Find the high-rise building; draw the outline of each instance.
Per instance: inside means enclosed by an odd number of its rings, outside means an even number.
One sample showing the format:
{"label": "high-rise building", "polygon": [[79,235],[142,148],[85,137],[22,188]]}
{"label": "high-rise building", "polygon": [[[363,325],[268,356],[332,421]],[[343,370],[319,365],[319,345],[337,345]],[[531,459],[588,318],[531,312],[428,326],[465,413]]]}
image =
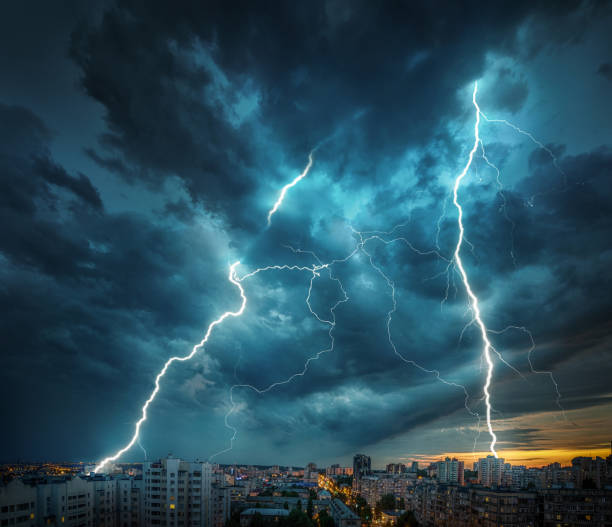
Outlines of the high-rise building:
{"label": "high-rise building", "polygon": [[309,462],[304,471],[304,481],[306,482],[313,483],[317,482],[318,478],[318,472],[317,465],[313,462]]}
{"label": "high-rise building", "polygon": [[418,461],[413,461],[411,465],[411,472],[415,473],[418,472],[419,468],[418,467]]}
{"label": "high-rise building", "polygon": [[144,521],[147,526],[162,525],[169,527],[184,527],[191,526],[210,527],[217,522],[213,517],[212,496],[212,466],[207,463],[184,461],[171,457],[155,462],[145,462],[143,466],[144,492]]}
{"label": "high-rise building", "polygon": [[117,525],[120,527],[137,527],[144,523],[143,511],[144,499],[144,481],[142,477],[123,477],[117,480],[116,497]]}
{"label": "high-rise building", "polygon": [[144,462],[144,476],[112,475],[94,475],[90,477],[39,477],[30,479],[26,482],[16,479],[6,484],[0,481],[0,527],[6,525],[78,527],[148,527],[152,526],[169,527],[223,527],[230,516],[231,493],[229,488],[212,484],[211,464],[203,463],[191,463],[172,458],[153,462]]}
{"label": "high-rise building", "polygon": [[305,476],[305,478],[309,479],[310,478],[318,475],[318,472],[316,463],[312,462],[311,462],[307,464],[307,465],[304,472]]}
{"label": "high-rise building", "polygon": [[386,466],[386,469],[387,473],[392,474],[400,474],[406,472],[406,467],[404,464],[400,463],[391,463]]}
{"label": "high-rise building", "polygon": [[527,486],[525,474],[526,474],[527,470],[526,466],[522,465],[514,465],[511,469],[511,476],[512,482],[511,487],[517,489],[525,488]]}
{"label": "high-rise building", "polygon": [[331,466],[326,468],[326,475],[331,476],[349,476],[353,474],[353,470],[352,467],[342,467],[338,464],[332,464]]}
{"label": "high-rise building", "polygon": [[28,485],[24,485],[20,480],[14,480],[6,485],[0,485],[0,525],[20,525],[26,527],[34,527],[37,523],[37,512],[36,508],[37,498],[37,492],[35,488]]}
{"label": "high-rise building", "polygon": [[572,469],[574,473],[574,478],[578,488],[589,487],[601,488],[606,484],[607,474],[606,460],[598,456],[594,459],[589,457],[577,457],[572,460]]}
{"label": "high-rise building", "polygon": [[501,485],[502,481],[502,475],[504,471],[504,467],[505,463],[503,458],[497,458],[491,455],[490,455],[485,458],[480,458],[477,464],[478,476],[478,482],[485,486],[492,487],[497,487]]}
{"label": "high-rise building", "polygon": [[117,490],[116,482],[107,476],[101,475],[90,478],[93,494],[93,505],[94,525],[113,526],[116,518]]}
{"label": "high-rise building", "polygon": [[[76,477],[72,479],[54,479],[36,484],[37,506],[36,516],[38,520],[37,525],[59,525],[69,527],[87,527],[96,525],[95,493],[93,484],[91,480]],[[111,511],[110,520],[115,519]],[[104,479],[108,481],[111,479],[106,476]],[[116,525],[111,522],[111,526]]]}
{"label": "high-rise building", "polygon": [[370,506],[374,506],[386,495],[393,495],[398,501],[403,498],[405,499],[409,490],[414,486],[416,479],[405,474],[401,475],[381,474],[372,476],[363,476],[358,482],[358,489],[353,489],[359,492],[359,494]]}
{"label": "high-rise building", "polygon": [[211,492],[209,522],[209,527],[224,527],[231,514],[231,489],[227,487],[212,485]]}
{"label": "high-rise building", "polygon": [[459,461],[455,458],[451,459],[447,456],[445,460],[436,463],[437,469],[438,481],[441,483],[456,483],[460,485],[464,484],[464,461]]}
{"label": "high-rise building", "polygon": [[531,526],[548,527],[569,526],[587,526],[608,527],[612,515],[612,490],[558,489],[536,489],[528,490],[491,489],[433,484],[422,484],[415,487],[411,497],[411,508],[420,524],[432,527],[468,527]]}
{"label": "high-rise building", "polygon": [[360,479],[364,476],[371,475],[371,458],[363,454],[355,454],[353,461],[353,474],[355,479]]}

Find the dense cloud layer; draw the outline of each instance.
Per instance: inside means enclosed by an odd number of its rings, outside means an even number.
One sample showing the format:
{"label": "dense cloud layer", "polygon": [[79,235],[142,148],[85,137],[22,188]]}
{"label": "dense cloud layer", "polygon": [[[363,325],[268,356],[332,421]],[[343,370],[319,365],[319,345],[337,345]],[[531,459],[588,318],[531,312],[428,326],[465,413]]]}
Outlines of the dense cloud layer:
{"label": "dense cloud layer", "polygon": [[[612,15],[608,4],[514,2],[507,5],[375,4],[333,0],[311,4],[196,4],[171,7],[165,2],[121,2],[84,16],[56,37],[67,44],[55,59],[63,72],[75,67],[74,97],[88,97],[97,141],[74,141],[74,154],[56,146],[63,127],[80,119],[71,112],[72,93],[66,93],[63,118],[51,127],[14,95],[0,92],[0,242],[3,359],[0,381],[4,420],[19,424],[1,439],[4,457],[102,457],[125,443],[156,373],[170,355],[188,353],[217,315],[240,304],[237,288],[227,281],[228,263],[241,259],[240,276],[260,266],[338,261],[314,279],[309,297],[310,272],[273,270],[244,280],[248,301],[246,315],[221,325],[196,360],[171,368],[143,432],[143,444],[155,456],[170,450],[187,457],[207,457],[227,446],[232,432],[223,426],[232,384],[248,384],[261,390],[302,371],[305,360],[330,347],[329,320],[334,319],[334,350],[309,363],[307,373],[262,395],[249,388],[235,388],[231,423],[239,431],[235,449],[217,460],[296,463],[347,457],[357,450],[372,449],[381,459],[472,448],[477,420],[465,409],[465,392],[400,359],[412,360],[467,390],[471,411],[481,412],[480,342],[458,274],[449,265],[457,234],[456,213],[449,196],[453,180],[466,162],[473,128],[472,83],[480,80],[479,102],[488,118],[504,117],[536,132],[546,149],[501,123],[482,123],[483,146],[460,192],[468,242],[462,254],[489,328],[529,327],[538,345],[530,357],[530,335],[516,328],[490,335],[503,357],[526,377],[498,362],[493,396],[502,448],[540,447],[555,430],[534,419],[536,415],[560,415],[554,387],[546,371],[558,378],[564,407],[578,427],[609,409],[609,346],[612,135],[608,118],[593,136],[581,132],[590,122],[546,103],[565,96],[558,73],[566,57],[578,56],[592,69],[581,90],[590,112],[608,114],[609,61],[605,23]],[[315,163],[307,178],[291,189],[268,229],[264,219],[280,188],[301,171],[315,146]],[[354,230],[384,230],[347,261],[360,239]],[[547,125],[553,119],[575,119],[564,127]],[[542,37],[549,27],[558,27],[555,40]],[[388,316],[397,354],[387,336]],[[483,152],[501,174],[484,161]]]}

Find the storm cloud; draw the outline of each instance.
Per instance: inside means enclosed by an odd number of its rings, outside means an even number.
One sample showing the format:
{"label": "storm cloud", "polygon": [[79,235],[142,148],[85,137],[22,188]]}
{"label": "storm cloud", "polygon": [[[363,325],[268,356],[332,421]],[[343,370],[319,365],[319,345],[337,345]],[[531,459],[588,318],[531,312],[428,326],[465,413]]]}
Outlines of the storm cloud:
{"label": "storm cloud", "polygon": [[[336,261],[313,279],[308,271],[265,271],[243,281],[248,300],[245,315],[220,325],[194,361],[173,365],[152,408],[141,440],[153,456],[171,450],[180,456],[205,458],[227,447],[231,433],[224,425],[231,385],[250,385],[260,390],[303,371],[306,373],[263,394],[236,387],[230,423],[239,431],[235,448],[217,461],[298,464],[348,459],[357,450],[371,450],[376,463],[425,453],[471,450],[477,421],[466,408],[464,390],[438,380],[406,359],[466,389],[471,412],[483,412],[479,332],[470,324],[471,314],[459,275],[451,264],[457,236],[457,215],[449,194],[473,141],[472,83],[478,79],[482,111],[491,119],[508,119],[531,131],[544,146],[498,122],[482,122],[483,144],[460,191],[467,242],[462,255],[499,353],[524,377],[498,360],[492,393],[502,445],[516,450],[543,445],[535,416],[561,414],[548,371],[559,383],[564,407],[576,424],[609,412],[612,112],[608,100],[610,3],[514,2],[503,5],[470,2],[377,4],[342,0],[302,3],[103,2],[91,11],[69,16],[64,8],[48,16],[62,21],[48,40],[59,43],[45,63],[55,64],[64,86],[52,105],[33,89],[27,99],[9,86],[0,92],[1,329],[4,367],[0,371],[3,420],[17,424],[13,432],[1,435],[5,458],[99,459],[125,444],[156,374],[169,356],[187,353],[202,338],[209,322],[240,304],[238,289],[227,280],[229,263],[240,260],[239,276],[267,264],[308,265]],[[313,170],[291,190],[268,228],[265,219],[281,188],[302,170],[315,146]],[[39,57],[41,44],[18,38],[25,13],[13,14],[19,25],[4,25],[4,38],[21,45],[20,57]],[[579,85],[560,81],[570,63],[590,74]],[[358,230],[376,235],[351,257],[358,245]],[[43,79],[42,62],[32,60],[28,75]],[[6,74],[24,79],[24,60]],[[551,26],[559,26],[555,39],[544,36]],[[529,328],[537,346],[530,356]]]}

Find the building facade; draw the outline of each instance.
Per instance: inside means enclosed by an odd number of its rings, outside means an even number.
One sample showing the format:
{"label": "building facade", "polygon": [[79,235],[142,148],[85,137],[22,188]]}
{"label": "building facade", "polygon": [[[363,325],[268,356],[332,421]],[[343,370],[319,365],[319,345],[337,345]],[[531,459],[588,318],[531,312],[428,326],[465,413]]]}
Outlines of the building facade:
{"label": "building facade", "polygon": [[455,483],[460,485],[464,484],[464,461],[459,461],[455,458],[446,457],[444,461],[436,462],[437,468],[438,481],[441,483]]}
{"label": "building facade", "polygon": [[0,486],[0,526],[19,525],[28,527],[37,525],[37,515],[36,506],[37,502],[36,489],[30,486],[24,484],[19,480],[13,480],[8,485]]}
{"label": "building facade", "polygon": [[169,457],[155,462],[145,462],[143,466],[144,492],[144,521],[146,525],[167,527],[210,526],[213,521],[213,511],[211,506],[212,480],[212,467],[209,463],[191,462],[183,461],[176,458]]}
{"label": "building facade", "polygon": [[356,480],[360,479],[371,474],[371,458],[363,454],[355,454],[353,461],[353,475]]}
{"label": "building facade", "polygon": [[409,505],[422,527],[572,527],[576,526],[607,527],[612,526],[612,490],[558,489],[545,489],[529,491],[521,490],[490,489],[479,487],[462,487],[454,485],[425,484],[414,487]]}
{"label": "building facade", "polygon": [[503,458],[497,458],[489,454],[486,458],[482,458],[475,464],[475,468],[478,472],[478,482],[483,485],[489,487],[497,487],[502,485],[502,474],[504,473],[505,465]]}
{"label": "building facade", "polygon": [[348,507],[340,500],[338,498],[331,500],[330,507],[330,514],[334,521],[335,527],[361,527],[361,519]]}

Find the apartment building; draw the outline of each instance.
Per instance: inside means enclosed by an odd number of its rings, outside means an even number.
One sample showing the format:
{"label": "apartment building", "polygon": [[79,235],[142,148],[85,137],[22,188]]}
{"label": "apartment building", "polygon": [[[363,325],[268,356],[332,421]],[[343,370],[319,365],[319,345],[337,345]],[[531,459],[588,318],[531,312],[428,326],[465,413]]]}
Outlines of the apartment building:
{"label": "apartment building", "polygon": [[544,489],[529,491],[490,489],[479,487],[460,487],[455,485],[423,484],[414,488],[409,503],[419,523],[424,527],[566,527],[572,526],[607,527],[612,526],[612,490],[560,489]]}
{"label": "apartment building", "polygon": [[46,525],[72,527],[95,527],[94,518],[94,492],[92,482],[81,477],[70,478],[48,479],[34,482],[37,499],[37,525]]}
{"label": "apartment building", "polygon": [[116,497],[117,527],[140,527],[142,522],[144,522],[144,481],[142,477],[124,477],[117,480],[116,493]]}
{"label": "apartment building", "polygon": [[36,526],[36,489],[24,484],[19,480],[13,480],[8,485],[0,486],[0,527],[18,525],[24,527]]}
{"label": "apartment building", "polygon": [[212,473],[212,466],[207,463],[183,461],[172,456],[155,462],[145,462],[143,466],[144,494],[144,522],[146,526],[179,527],[209,527],[213,521],[213,513],[211,505]]}
{"label": "apartment building", "polygon": [[361,519],[348,507],[340,500],[336,498],[330,501],[330,514],[334,521],[335,527],[360,527],[361,523]]}

